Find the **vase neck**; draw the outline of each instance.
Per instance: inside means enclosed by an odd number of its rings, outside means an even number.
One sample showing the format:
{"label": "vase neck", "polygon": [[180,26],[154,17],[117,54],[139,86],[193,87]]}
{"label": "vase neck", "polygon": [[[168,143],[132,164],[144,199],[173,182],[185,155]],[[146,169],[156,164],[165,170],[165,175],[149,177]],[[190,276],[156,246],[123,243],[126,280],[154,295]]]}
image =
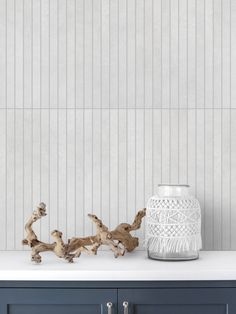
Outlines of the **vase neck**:
{"label": "vase neck", "polygon": [[187,185],[158,185],[158,196],[161,197],[180,197],[189,196],[189,186]]}

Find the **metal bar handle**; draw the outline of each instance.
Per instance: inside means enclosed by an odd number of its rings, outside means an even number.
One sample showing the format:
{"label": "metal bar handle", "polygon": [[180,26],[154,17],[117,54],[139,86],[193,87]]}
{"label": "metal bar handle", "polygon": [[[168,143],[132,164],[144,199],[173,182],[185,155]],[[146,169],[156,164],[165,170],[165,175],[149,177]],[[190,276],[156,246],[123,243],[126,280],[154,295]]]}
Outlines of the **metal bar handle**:
{"label": "metal bar handle", "polygon": [[124,314],[128,314],[129,312],[129,308],[128,310],[129,306],[129,303],[126,301],[123,302]]}
{"label": "metal bar handle", "polygon": [[107,305],[108,310],[108,314],[112,314],[112,306],[113,306],[112,302],[108,302]]}

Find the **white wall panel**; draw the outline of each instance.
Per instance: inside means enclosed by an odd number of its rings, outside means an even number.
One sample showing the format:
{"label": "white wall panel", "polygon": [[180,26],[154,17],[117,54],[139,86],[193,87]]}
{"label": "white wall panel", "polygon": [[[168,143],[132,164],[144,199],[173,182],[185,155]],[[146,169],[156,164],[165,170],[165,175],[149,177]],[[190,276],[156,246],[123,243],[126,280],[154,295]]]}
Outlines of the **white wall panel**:
{"label": "white wall panel", "polygon": [[162,0],[156,0],[158,1],[153,1],[152,16],[152,56],[153,64],[152,68],[153,72],[152,81],[153,84],[152,93],[153,100],[152,107],[159,108],[162,106]]}
{"label": "white wall panel", "polygon": [[85,231],[84,229],[85,234],[91,234],[92,230],[92,226],[91,223],[88,218],[87,215],[92,212],[92,190],[93,184],[92,186],[93,170],[93,159],[92,161],[93,153],[92,154],[93,147],[93,143],[92,120],[93,116],[92,118],[93,112],[92,114],[92,109],[89,109],[85,111],[84,118],[85,129],[84,130],[84,142],[83,146],[84,152],[84,210],[85,218],[84,216],[85,224]]}
{"label": "white wall panel", "polygon": [[[36,202],[40,202],[42,194],[42,189],[41,191],[42,185],[41,186],[42,178],[42,148],[41,127],[42,111],[39,109],[36,109],[32,110],[32,123],[31,127],[32,137],[32,188],[32,200],[33,204]],[[40,220],[36,227],[37,232],[41,235],[41,222]]]}
{"label": "white wall panel", "polygon": [[6,77],[7,67],[7,53],[6,49],[7,31],[7,8],[6,1],[1,1],[0,4],[0,48],[1,46],[0,53],[0,81],[4,84],[0,90],[0,108],[4,108],[6,106],[5,101],[6,103],[6,87],[7,81]]}
{"label": "white wall panel", "polygon": [[31,16],[32,22],[31,20],[32,34],[32,43],[31,41],[32,47],[31,45],[32,53],[32,104],[32,108],[38,109],[42,107],[42,102],[41,86],[42,80],[41,76],[42,56],[41,42],[42,30],[41,28],[42,24],[42,14],[41,9],[42,9],[40,0],[37,0],[32,2],[31,12]]}
{"label": "white wall panel", "polygon": [[[102,71],[101,64],[101,59],[102,53],[101,46],[102,42],[101,39],[102,33],[101,5],[101,1],[93,1],[93,87],[92,91],[93,95],[93,108],[101,108],[101,75]],[[79,50],[77,51],[76,49],[76,58],[77,60],[79,54]],[[76,76],[78,75],[78,71],[76,67]],[[76,16],[76,21],[80,19]],[[79,40],[81,40],[80,37]]]}
{"label": "white wall panel", "polygon": [[231,145],[230,141],[231,137],[231,114],[229,110],[222,112],[222,157],[221,155],[222,161],[222,177],[221,181],[222,187],[221,197],[222,203],[222,210],[221,214],[222,222],[222,248],[226,250],[230,248],[231,230],[230,226],[231,222],[230,223],[231,217]]}
{"label": "white wall panel", "polygon": [[127,188],[127,208],[128,214],[127,216],[128,220],[132,220],[134,215],[135,215],[136,209],[136,186],[135,188],[136,180],[136,153],[135,155],[136,149],[136,138],[135,136],[136,126],[134,110],[129,109],[127,113],[128,118],[127,125],[127,135],[128,147],[127,156],[128,160],[127,161],[128,165],[127,172],[128,179],[127,180],[128,187]]}
{"label": "white wall panel", "polygon": [[76,197],[76,171],[75,173],[76,165],[76,134],[75,130],[76,124],[76,115],[74,110],[68,110],[67,119],[67,184],[68,188],[67,189],[67,205],[68,217],[67,222],[68,238],[75,236],[75,221],[76,201],[75,203]]}
{"label": "white wall panel", "polygon": [[136,56],[135,52],[136,38],[136,4],[135,0],[129,0],[131,1],[127,1],[127,94],[128,92],[127,101],[127,107],[130,108],[134,108],[136,104],[135,91],[136,81],[135,77],[136,69]]}
{"label": "white wall panel", "polygon": [[[49,144],[50,142],[49,155],[49,184],[50,189],[49,192],[48,214],[49,224],[49,230],[59,229],[59,215],[58,211],[59,203],[59,196],[58,191],[59,183],[58,168],[59,170],[58,156],[59,140],[58,136],[59,134],[58,113],[51,109],[49,120]],[[50,234],[49,237],[50,239]]]}
{"label": "white wall panel", "polygon": [[145,78],[144,74],[145,60],[144,52],[146,51],[144,50],[145,44],[145,17],[144,0],[136,0],[135,5],[136,3],[135,14],[135,27],[136,31],[135,38],[135,62],[136,60],[135,69],[135,84],[136,94],[135,92],[136,99],[135,104],[136,102],[136,108],[143,108],[145,105],[144,101],[145,102],[144,98],[145,94]]}
{"label": "white wall panel", "polygon": [[15,113],[14,109],[10,109],[12,110],[8,110],[6,118],[6,143],[5,141],[6,147],[5,146],[6,154],[6,219],[6,224],[5,226],[7,235],[6,236],[6,241],[8,249],[14,249],[15,243],[15,235],[16,219],[15,212],[16,214],[15,198],[11,196],[14,195],[15,197],[15,129],[14,131],[15,125]]}
{"label": "white wall panel", "polygon": [[0,207],[1,214],[0,217],[0,224],[2,227],[0,228],[1,240],[1,249],[7,249],[7,234],[6,227],[7,215],[7,187],[6,183],[7,175],[7,158],[6,141],[7,139],[6,134],[6,130],[7,126],[6,125],[7,121],[6,117],[7,111],[0,110],[0,139],[1,143],[0,150],[0,197],[2,201],[1,200]]}
{"label": "white wall panel", "polygon": [[[0,199],[0,246],[1,250],[22,249],[21,242],[24,232],[24,223],[37,202],[44,201],[48,206],[48,216],[36,224],[35,229],[43,240],[51,242],[50,230],[60,229],[66,238],[94,233],[95,229],[86,214],[94,211],[110,228],[125,220],[132,222],[135,212],[144,206],[148,198],[156,192],[158,183],[189,183],[193,194],[200,200],[203,216],[202,222],[204,249],[236,249],[235,219],[235,188],[236,176],[235,151],[236,143],[235,122],[236,43],[234,34],[236,30],[236,0],[166,0],[49,0],[0,0]],[[136,233],[143,239],[144,227]]]}
{"label": "white wall panel", "polygon": [[[66,74],[67,80],[67,107],[70,108],[75,108],[75,92],[76,94],[75,88],[76,66],[75,68],[76,60],[76,53],[75,48],[76,42],[75,38],[76,32],[75,23],[76,19],[75,0],[68,0],[67,3],[67,40],[66,44],[67,48],[67,76]],[[90,61],[91,67],[92,69],[92,64],[91,57],[92,51],[90,54]],[[92,95],[92,89],[91,89],[90,94]],[[92,10],[90,10],[90,14],[92,14]],[[90,77],[92,74],[90,70]],[[91,88],[91,84],[89,87]]]}
{"label": "white wall panel", "polygon": [[[145,144],[145,125],[144,127],[145,119],[145,110],[141,109],[142,110],[136,110],[135,116],[136,122],[136,148],[135,152],[136,158],[135,157],[136,163],[135,176],[136,180],[135,185],[135,196],[136,194],[135,203],[135,207],[136,211],[141,208],[145,207],[145,150],[144,152]],[[143,229],[140,229],[135,232],[138,237],[142,237],[143,239]]]}
{"label": "white wall panel", "polygon": [[[102,150],[101,143],[102,138],[101,137],[101,129],[102,125],[101,114],[101,110],[94,110],[93,119],[93,174],[92,185],[93,183],[92,192],[92,200],[93,204],[92,209],[94,213],[98,216],[101,216],[102,209],[101,204],[102,172],[101,171]],[[76,184],[78,184],[77,181]]]}
{"label": "white wall panel", "polygon": [[152,169],[154,169],[153,164],[154,166],[153,155],[153,111],[151,110],[146,110],[144,120],[145,118],[144,125],[145,130],[144,139],[144,181],[145,179],[144,184],[145,191],[144,195],[145,199],[144,198],[145,203],[145,205],[148,200],[149,196],[153,194],[153,173]]}
{"label": "white wall panel", "polygon": [[236,108],[236,89],[234,88],[233,87],[233,82],[235,82],[236,80],[236,58],[233,56],[235,56],[236,44],[236,39],[234,35],[236,27],[236,2],[235,0],[231,0],[230,3],[230,50],[230,56],[228,57],[230,60],[230,71],[231,69],[230,78],[230,84],[231,102],[231,106],[229,107]]}
{"label": "white wall panel", "polygon": [[191,193],[195,194],[196,192],[196,180],[197,176],[196,169],[196,159],[197,143],[196,138],[197,140],[197,134],[196,125],[197,127],[196,120],[196,116],[197,112],[194,110],[188,110],[188,126],[187,130],[188,134],[188,141],[187,145],[188,147],[187,164],[188,166],[187,171],[188,177],[187,175],[188,184],[190,185],[191,189]]}
{"label": "white wall panel", "polygon": [[114,0],[111,0],[109,4],[109,26],[110,24],[109,33],[109,55],[108,59],[109,63],[109,82],[107,87],[107,92],[109,95],[109,102],[110,108],[119,108],[119,56],[118,58],[119,50],[118,52],[119,46],[119,16],[118,1]]}
{"label": "white wall panel", "polygon": [[[113,148],[116,142],[116,148],[117,146],[117,127],[116,132],[112,140],[110,137],[111,124],[112,118],[117,120],[116,116],[112,115],[108,109],[102,110],[101,121],[101,132],[100,130],[101,136],[101,216],[104,220],[105,224],[109,227],[111,222],[111,217],[117,216],[117,210],[114,214],[111,210],[110,212],[111,199],[110,194],[108,191],[113,189],[110,185],[111,161],[112,163],[111,156],[112,151],[111,140],[114,144]],[[115,187],[117,187],[118,181],[117,183],[118,175],[116,172],[114,182]],[[118,166],[115,160],[113,159],[114,162],[113,167],[117,169]],[[114,205],[117,209],[117,204],[115,201]],[[117,198],[117,188],[115,197]],[[118,156],[114,156],[114,158],[118,158]],[[113,125],[116,126],[116,124]]]}
{"label": "white wall panel", "polygon": [[196,107],[199,108],[204,108],[205,104],[205,1],[199,0],[197,0],[196,3],[196,61],[195,59],[196,65]]}
{"label": "white wall panel", "polygon": [[[119,132],[118,115],[118,111],[119,110],[115,109],[110,112],[110,116],[107,116],[107,122],[110,126],[110,130],[106,134],[108,149],[110,151],[109,158],[108,162],[110,170],[109,182],[110,198],[110,202],[109,209],[113,214],[108,216],[109,222],[112,226],[116,225],[119,218]],[[103,208],[100,209],[103,210]]]}
{"label": "white wall panel", "polygon": [[15,89],[14,98],[15,96],[15,107],[18,108],[22,108],[23,106],[23,93],[24,89],[23,72],[23,33],[24,29],[23,0],[19,0],[21,1],[15,1],[15,33],[14,37],[15,53],[14,57],[15,63],[14,75]]}
{"label": "white wall panel", "polygon": [[108,108],[110,105],[110,96],[109,92],[110,86],[110,55],[111,51],[110,42],[111,38],[110,31],[111,33],[110,18],[110,13],[111,7],[110,0],[101,0],[101,82],[100,80],[101,88],[101,107],[104,108]]}
{"label": "white wall panel", "polygon": [[[231,151],[230,162],[231,166],[230,187],[231,185],[230,192],[231,196],[230,201],[230,210],[231,208],[230,219],[231,223],[229,227],[231,231],[230,244],[230,248],[234,250],[236,249],[236,245],[235,241],[236,235],[236,230],[235,226],[236,222],[236,209],[235,211],[236,205],[236,196],[234,192],[236,188],[236,183],[235,179],[236,173],[236,127],[235,123],[231,123],[231,128],[230,143]],[[236,117],[236,113],[234,110],[230,113],[232,114],[231,121],[231,122],[235,121]]]}
{"label": "white wall panel", "polygon": [[179,106],[179,82],[178,78],[179,74],[179,1],[171,0],[170,1],[170,54],[169,58],[170,68],[170,107],[173,108],[178,108]]}
{"label": "white wall panel", "polygon": [[222,224],[221,226],[222,220],[222,204],[221,200],[222,194],[222,185],[221,181],[222,177],[222,124],[222,118],[221,111],[219,109],[215,110],[214,109],[213,124],[213,172],[214,170],[213,177],[214,182],[213,187],[214,194],[213,195],[213,202],[214,206],[213,210],[214,220],[214,227],[213,231],[214,241],[214,249],[220,249],[222,244]]}
{"label": "white wall panel", "polygon": [[188,30],[187,26],[188,20],[188,1],[183,0],[179,0],[179,17],[178,21],[179,33],[179,47],[178,54],[179,52],[178,67],[179,72],[178,83],[179,103],[179,107],[183,108],[187,108],[188,106],[188,62],[186,62],[188,53],[188,40],[187,42],[188,34]]}
{"label": "white wall panel", "polygon": [[[84,185],[85,177],[85,165],[84,142],[84,135],[85,131],[84,116],[84,112],[79,109],[76,113],[76,123],[75,127],[76,147],[75,153],[76,163],[75,167],[76,181],[76,196],[75,203],[76,207],[75,218],[75,230],[76,234],[83,235],[85,230],[84,219],[85,194],[85,183]],[[102,190],[99,190],[100,195]]]}
{"label": "white wall panel", "polygon": [[126,11],[127,5],[126,0],[120,0],[119,2],[118,0],[119,8],[119,41],[118,39],[119,47],[118,45],[119,52],[118,50],[119,62],[118,74],[119,80],[119,91],[118,89],[119,95],[119,108],[123,108],[128,107],[127,100],[127,67],[127,9]]}
{"label": "white wall panel", "polygon": [[170,118],[170,135],[169,133],[170,139],[170,144],[169,142],[170,148],[170,177],[169,181],[174,184],[179,183],[179,111],[177,110],[171,110],[169,120]]}
{"label": "white wall panel", "polygon": [[59,71],[58,66],[59,62],[58,55],[59,50],[58,41],[58,29],[59,31],[58,24],[58,10],[59,2],[56,0],[50,0],[52,1],[48,1],[49,9],[48,17],[49,23],[48,36],[49,40],[48,44],[49,62],[49,96],[50,96],[49,100],[50,108],[57,108],[58,106],[58,75]]}
{"label": "white wall panel", "polygon": [[[84,106],[84,70],[85,72],[84,64],[85,52],[84,54],[85,28],[84,5],[84,0],[78,0],[76,1],[75,2],[75,10],[76,14],[75,21],[75,66],[76,72],[75,81],[76,103],[76,107],[79,108],[83,108]],[[100,14],[100,26],[101,24],[102,18]],[[101,46],[97,49],[101,50]],[[100,63],[100,68],[101,66],[101,61]],[[97,2],[99,1],[94,1]],[[101,81],[101,76],[100,79]]]}
{"label": "white wall panel", "polygon": [[92,108],[93,104],[92,103],[92,84],[93,80],[92,76],[93,68],[93,61],[92,63],[93,57],[93,33],[92,14],[93,10],[92,5],[93,2],[91,0],[87,0],[85,1],[84,2],[84,53],[84,94],[85,92],[84,104],[85,108]]}
{"label": "white wall panel", "polygon": [[23,42],[23,94],[23,108],[32,108],[33,104],[33,95],[32,97],[33,89],[33,23],[32,10],[33,2],[29,0],[24,0],[23,5],[24,9],[23,11],[24,15],[23,36],[22,40]]}
{"label": "white wall panel", "polygon": [[161,119],[162,117],[162,121],[161,129],[162,127],[161,136],[162,134],[161,143],[161,170],[161,181],[165,183],[170,181],[171,170],[170,165],[171,159],[170,161],[171,156],[170,145],[171,145],[170,122],[170,111],[166,109],[162,111]]}
{"label": "white wall panel", "polygon": [[58,47],[58,66],[57,64],[58,70],[58,101],[57,99],[58,104],[57,107],[63,109],[67,108],[67,74],[67,1],[65,0],[58,0],[58,13],[57,11],[58,17],[58,26],[57,24],[58,32],[58,43],[57,41]]}
{"label": "white wall panel", "polygon": [[[206,127],[205,125],[206,121],[205,117],[205,113],[203,109],[199,109],[196,113],[196,130],[197,128],[196,137],[197,135],[196,142],[196,195],[199,200],[200,200],[200,204],[202,209],[202,213],[203,221],[205,221],[205,131]],[[202,233],[203,241],[205,238],[205,230],[206,229],[202,228]]]}
{"label": "white wall panel", "polygon": [[170,106],[170,100],[171,92],[170,94],[171,86],[171,71],[170,66],[171,66],[170,62],[171,52],[171,12],[170,0],[167,1],[163,0],[161,2],[161,43],[160,41],[162,51],[161,52],[161,65],[162,71],[161,76],[162,92],[161,90],[162,96],[162,100],[161,107],[164,108],[169,108]]}
{"label": "white wall panel", "polygon": [[24,119],[23,122],[23,135],[24,139],[23,144],[23,151],[24,155],[23,166],[24,174],[23,172],[24,191],[23,189],[24,205],[23,209],[24,223],[29,216],[32,211],[33,201],[33,131],[32,133],[33,127],[33,110],[29,109],[25,109],[23,112]]}
{"label": "white wall panel", "polygon": [[21,244],[18,240],[18,235],[22,234],[24,236],[22,231],[24,226],[24,221],[23,210],[17,210],[17,208],[24,208],[24,187],[23,174],[24,174],[23,159],[23,110],[16,110],[15,131],[15,203],[16,207],[15,216],[16,221],[15,232],[15,246],[18,250],[22,248]]}
{"label": "white wall panel", "polygon": [[222,107],[225,108],[230,108],[231,94],[231,87],[230,83],[231,75],[230,76],[231,70],[231,0],[227,0],[229,1],[224,1],[224,5],[222,7],[222,74],[221,79],[222,77]]}
{"label": "white wall panel", "polygon": [[185,108],[185,110],[181,110],[179,114],[179,171],[179,183],[182,184],[186,183],[188,178],[188,162],[187,164],[188,156],[188,129],[187,131],[188,125],[188,112]]}
{"label": "white wall panel", "polygon": [[[118,171],[119,175],[118,186],[118,215],[116,223],[119,223],[120,221],[125,222],[127,219],[127,136],[127,114],[125,109],[121,109],[123,110],[119,110],[118,115],[118,150]],[[144,178],[142,178],[142,181],[144,181]],[[111,226],[115,228],[115,225]]]}
{"label": "white wall panel", "polygon": [[50,108],[50,68],[49,64],[50,58],[50,48],[51,48],[49,44],[50,42],[50,25],[49,4],[50,4],[48,0],[41,0],[41,35],[40,39],[41,55],[41,64],[40,71],[41,85],[40,83],[41,89],[41,107],[44,108]]}
{"label": "white wall panel", "polygon": [[214,108],[221,108],[222,104],[222,83],[221,79],[222,75],[222,24],[222,1],[220,0],[214,0],[213,3],[213,63],[214,67],[213,74],[213,92]]}
{"label": "white wall panel", "polygon": [[[41,176],[40,181],[40,192],[41,190],[40,200],[45,200],[45,204],[50,204],[50,174],[49,170],[50,164],[49,165],[50,159],[50,149],[51,145],[50,140],[50,116],[49,112],[51,112],[47,109],[42,109],[41,112],[41,116],[40,137],[41,141],[40,148],[40,172]],[[41,237],[43,241],[48,241],[49,219],[45,219],[45,223],[41,223],[41,229],[42,235]]]}
{"label": "white wall panel", "polygon": [[196,8],[197,2],[194,0],[190,0],[188,1],[187,2],[187,14],[188,12],[187,21],[187,61],[188,59],[187,66],[187,104],[188,108],[195,108],[196,106],[196,75],[197,71],[196,66],[196,41],[197,31],[196,33],[197,27],[196,29],[197,23],[197,12]]}
{"label": "white wall panel", "polygon": [[205,145],[204,143],[205,149],[205,206],[205,214],[204,212],[205,219],[202,225],[204,229],[205,239],[205,244],[204,242],[205,249],[213,248],[214,244],[213,242],[214,218],[214,168],[213,163],[214,145],[213,122],[214,117],[213,110],[205,110]]}
{"label": "white wall panel", "polygon": [[58,228],[63,232],[64,236],[67,236],[67,209],[68,211],[67,204],[68,191],[67,180],[67,124],[67,109],[63,109],[59,111],[58,124]]}

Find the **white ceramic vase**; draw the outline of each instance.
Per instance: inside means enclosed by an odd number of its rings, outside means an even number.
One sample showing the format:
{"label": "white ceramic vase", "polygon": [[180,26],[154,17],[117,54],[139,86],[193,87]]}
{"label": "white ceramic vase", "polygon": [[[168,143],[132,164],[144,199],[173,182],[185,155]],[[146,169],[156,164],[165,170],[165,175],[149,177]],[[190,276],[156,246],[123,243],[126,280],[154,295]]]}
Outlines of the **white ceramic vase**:
{"label": "white ceramic vase", "polygon": [[151,259],[170,260],[188,260],[197,259],[199,256],[199,251],[202,247],[201,232],[201,210],[198,200],[189,195],[189,185],[158,185],[158,194],[150,198],[147,205],[146,230],[145,229],[146,244],[148,255]]}

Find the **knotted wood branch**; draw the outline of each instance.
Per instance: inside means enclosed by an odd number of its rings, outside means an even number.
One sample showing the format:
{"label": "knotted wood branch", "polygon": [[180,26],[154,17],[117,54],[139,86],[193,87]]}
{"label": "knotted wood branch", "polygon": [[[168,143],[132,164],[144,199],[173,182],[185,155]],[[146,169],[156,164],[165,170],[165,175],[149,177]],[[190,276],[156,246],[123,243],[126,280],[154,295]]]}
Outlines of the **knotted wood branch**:
{"label": "knotted wood branch", "polygon": [[121,256],[125,255],[125,251],[132,252],[139,244],[138,238],[131,235],[130,232],[139,229],[142,223],[142,219],[146,214],[146,209],[144,208],[137,213],[132,224],[122,223],[117,226],[114,230],[110,231],[106,225],[95,215],[91,214],[88,215],[91,220],[96,224],[96,235],[81,238],[75,237],[70,240],[65,244],[62,238],[62,232],[55,230],[50,233],[55,241],[54,243],[45,243],[39,240],[32,227],[36,221],[47,215],[46,212],[46,206],[44,203],[40,203],[37,208],[33,212],[25,226],[26,233],[26,237],[21,244],[30,246],[32,249],[31,257],[33,262],[40,263],[42,259],[40,253],[47,251],[52,251],[58,258],[63,258],[69,262],[73,262],[73,258],[81,256],[81,252],[96,255],[98,248],[102,245],[107,245],[113,252],[115,257]]}
{"label": "knotted wood branch", "polygon": [[44,203],[40,203],[37,208],[33,212],[26,224],[25,227],[26,235],[27,233],[26,237],[22,242],[23,245],[28,245],[31,247],[33,247],[43,242],[39,241],[32,227],[33,223],[42,218],[42,217],[47,215],[46,212],[46,206]]}
{"label": "knotted wood branch", "polygon": [[133,222],[131,225],[126,223],[122,223],[117,226],[112,232],[111,230],[112,239],[117,241],[123,245],[125,249],[129,252],[133,251],[139,245],[139,241],[138,237],[135,237],[130,234],[130,232],[136,230],[140,228],[142,222],[142,218],[146,215],[146,208],[144,208],[137,213]]}
{"label": "knotted wood branch", "polygon": [[[134,220],[132,224],[122,223],[117,226],[113,231],[109,231],[107,226],[103,224],[101,220],[95,215],[89,214],[89,218],[95,223],[97,231],[95,236],[88,237],[84,238],[73,238],[69,241],[68,246],[68,252],[73,253],[77,256],[79,256],[83,250],[87,251],[92,254],[97,254],[98,248],[102,245],[108,245],[113,252],[115,257],[124,255],[125,251],[132,252],[139,244],[139,239],[136,237],[134,237],[129,233],[140,228],[142,222],[142,218],[146,215],[146,209],[144,208],[137,213]],[[91,248],[87,250],[86,246],[91,246]],[[119,247],[121,243],[122,247]]]}
{"label": "knotted wood branch", "polygon": [[53,251],[59,258],[64,258],[70,262],[73,262],[73,256],[67,253],[67,247],[64,243],[62,239],[62,234],[59,230],[54,230],[51,234],[55,241],[54,243],[45,243],[39,240],[38,240],[37,236],[34,231],[32,225],[38,220],[47,215],[46,212],[46,206],[44,203],[40,203],[37,208],[33,212],[25,226],[26,234],[26,239],[22,240],[22,244],[30,246],[32,249],[31,260],[37,263],[40,263],[42,259],[40,253],[48,251]]}

